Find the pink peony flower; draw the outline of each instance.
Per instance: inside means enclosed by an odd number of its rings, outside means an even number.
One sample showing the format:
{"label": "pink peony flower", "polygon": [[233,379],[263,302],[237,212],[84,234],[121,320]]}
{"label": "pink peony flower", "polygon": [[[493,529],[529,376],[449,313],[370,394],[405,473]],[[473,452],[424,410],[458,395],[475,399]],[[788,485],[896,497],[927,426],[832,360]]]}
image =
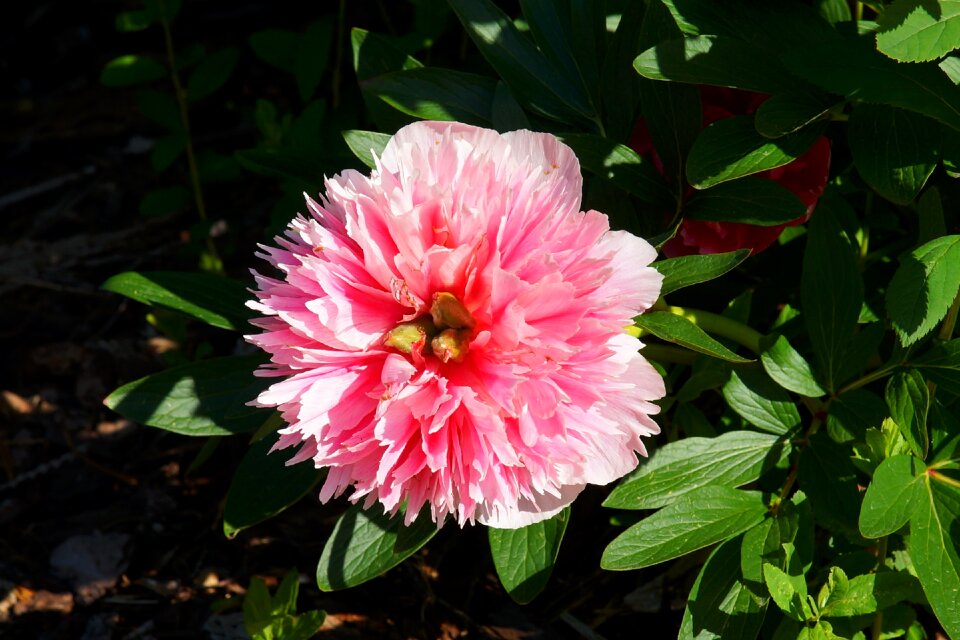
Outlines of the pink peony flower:
{"label": "pink peony flower", "polygon": [[[730,222],[683,220],[675,236],[663,244],[662,251],[669,257],[696,254],[708,254],[734,251],[743,248],[749,248],[753,254],[759,253],[775,242],[785,227],[801,224],[808,220],[825,188],[829,175],[831,152],[829,140],[821,135],[805,153],[786,165],[755,174],[755,176],[772,180],[792,191],[807,207],[804,215],[782,225],[764,226]],[[767,99],[768,95],[722,87],[700,86],[703,128],[716,121],[737,115],[752,114]],[[653,146],[651,137],[644,121],[639,120],[630,141],[630,146],[641,155],[650,155],[659,171],[664,174],[663,166]]]}
{"label": "pink peony flower", "polygon": [[257,406],[278,407],[286,423],[276,448],[301,447],[289,463],[310,459],[329,470],[319,496],[323,502],[352,488],[351,500],[396,512],[405,500],[408,524],[427,503],[438,525],[449,513],[461,524],[476,521],[495,527],[516,528],[550,517],[572,501],[587,483],[607,484],[632,470],[645,450],[640,437],[658,433],[653,402],[665,394],[662,378],[638,352],[641,343],[622,329],[658,298],[661,276],[649,265],[656,252],[646,241],[621,231],[610,231],[605,214],[580,211],[581,177],[573,151],[548,134],[519,131],[505,134],[456,123],[420,122],[402,128],[388,144],[370,177],[351,170],[327,180],[319,203],[307,198],[308,215],[293,219],[278,248],[264,246],[262,256],[281,272],[279,279],[256,274],[258,301],[248,304],[266,316],[253,322],[264,331],[246,338],[273,356],[260,375],[286,377],[258,396]]}

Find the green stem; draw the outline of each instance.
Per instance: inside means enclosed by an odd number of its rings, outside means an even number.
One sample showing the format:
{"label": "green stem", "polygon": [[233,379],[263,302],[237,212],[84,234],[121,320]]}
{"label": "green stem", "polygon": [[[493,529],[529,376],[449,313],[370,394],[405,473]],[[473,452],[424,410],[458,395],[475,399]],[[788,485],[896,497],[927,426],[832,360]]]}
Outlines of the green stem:
{"label": "green stem", "polygon": [[958,317],[958,313],[960,313],[960,292],[959,290],[941,325],[938,335],[939,339],[946,341],[952,337]]}
{"label": "green stem", "polygon": [[[878,611],[873,620],[871,636],[872,640],[880,640],[882,632],[883,616],[883,611]],[[877,547],[877,552],[878,568],[883,566],[884,561],[887,554],[887,544],[888,540],[887,536],[883,536],[878,540]]]}
{"label": "green stem", "polygon": [[874,381],[888,376],[892,371],[898,367],[902,363],[895,363],[880,368],[860,378],[849,383],[837,391],[835,395],[840,395],[847,392],[864,386]]}
{"label": "green stem", "polygon": [[668,305],[661,300],[651,308],[655,311],[665,311],[684,318],[708,333],[730,339],[755,353],[760,353],[762,334],[745,324],[721,315],[701,310]]}
{"label": "green stem", "polygon": [[[195,204],[199,218],[203,221],[207,221],[207,214],[201,186],[198,168],[192,140],[186,94],[177,69],[170,23],[166,15],[166,9],[164,0],[158,0],[160,8],[160,22],[163,30],[167,61],[178,107],[181,123],[186,141],[185,146],[188,168]],[[209,252],[219,264],[219,258],[212,240],[208,235],[206,243]]]}

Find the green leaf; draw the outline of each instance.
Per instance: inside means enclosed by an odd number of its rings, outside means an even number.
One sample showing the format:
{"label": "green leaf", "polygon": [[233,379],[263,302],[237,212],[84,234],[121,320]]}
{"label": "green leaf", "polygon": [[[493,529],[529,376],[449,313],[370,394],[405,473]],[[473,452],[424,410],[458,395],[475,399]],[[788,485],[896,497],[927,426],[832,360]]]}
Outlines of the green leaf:
{"label": "green leaf", "polygon": [[913,361],[913,365],[920,368],[925,378],[952,394],[960,396],[960,338],[938,345],[925,352]]}
{"label": "green leaf", "polygon": [[633,149],[605,138],[589,134],[568,133],[560,135],[561,140],[571,148],[577,156],[583,168],[617,186],[645,202],[673,207],[675,203],[672,194],[654,167],[652,161],[637,154]]}
{"label": "green leaf", "polygon": [[887,415],[887,409],[883,400],[872,392],[862,389],[857,389],[845,393],[831,400],[828,407],[827,432],[833,440],[840,443],[855,440],[863,440],[867,429],[880,427]]}
{"label": "green leaf", "polygon": [[916,207],[919,220],[918,243],[923,244],[940,237],[947,235],[943,209],[939,191],[936,187],[930,187],[921,195]]}
{"label": "green leaf", "polygon": [[146,117],[173,132],[179,132],[184,131],[178,105],[175,99],[167,93],[149,89],[137,92],[137,103],[141,111]]}
{"label": "green leaf", "polygon": [[570,516],[570,509],[566,508],[552,518],[517,529],[506,529],[488,528],[488,536],[490,548],[496,570],[502,584],[513,600],[521,604],[525,604],[533,600],[546,585],[552,572]]}
{"label": "green leaf", "polygon": [[237,151],[234,156],[244,168],[259,174],[274,176],[290,180],[304,190],[317,191],[322,189],[325,172],[330,165],[329,160],[318,156],[314,153],[304,149],[280,148],[261,148]]}
{"label": "green leaf", "polygon": [[909,551],[917,575],[933,611],[949,636],[960,637],[960,610],[957,606],[957,595],[960,591],[960,550],[957,542],[960,529],[960,493],[953,478],[951,484],[941,480],[939,473],[930,471],[924,479],[922,497],[910,519]]}
{"label": "green leaf", "polygon": [[791,502],[785,500],[781,505],[782,509],[775,514],[770,514],[760,523],[745,533],[741,547],[741,573],[745,581],[760,585],[764,584],[763,564],[772,564],[780,568],[785,568],[788,560],[784,545],[793,543],[798,533],[799,521],[799,514]]}
{"label": "green leaf", "polygon": [[762,136],[756,129],[753,116],[735,116],[715,121],[698,136],[687,159],[686,174],[690,185],[698,189],[705,189],[723,182],[769,170],[788,164],[805,153],[821,134],[822,126],[809,126],[794,133],[773,139]]}
{"label": "green leaf", "polygon": [[937,152],[940,138],[940,126],[930,119],[909,111],[885,105],[858,104],[850,116],[848,135],[851,152],[860,176],[883,197],[899,204],[907,204],[914,200],[934,170],[938,160]]}
{"label": "green leaf", "polygon": [[761,354],[761,361],[765,370],[772,379],[783,388],[803,396],[815,398],[826,395],[826,391],[820,386],[807,360],[791,346],[787,338],[778,334],[773,341],[767,345]]}
{"label": "green leaf", "polygon": [[692,220],[744,223],[765,226],[781,225],[803,217],[806,212],[806,207],[796,195],[785,187],[774,181],[758,177],[749,177],[730,182],[725,182],[705,190],[696,192],[684,203],[682,212],[685,218]]}
{"label": "green leaf", "polygon": [[901,455],[894,455],[881,463],[876,469],[872,480],[865,493],[859,517],[859,529],[863,536],[869,538],[877,538],[895,533],[906,524],[924,497],[923,484],[923,473],[925,469],[923,463],[913,456]]}
{"label": "green leaf", "polygon": [[281,70],[292,74],[296,72],[299,35],[291,31],[276,29],[268,29],[253,33],[248,39],[249,44],[257,56],[265,62]]}
{"label": "green leaf", "polygon": [[929,436],[927,426],[927,416],[930,406],[930,394],[922,375],[917,370],[905,370],[894,374],[888,381],[886,388],[886,401],[890,411],[890,415],[900,428],[900,431],[918,458],[925,459],[929,447]]}
{"label": "green leaf", "polygon": [[808,225],[808,239],[804,256],[801,283],[801,298],[804,321],[809,333],[819,374],[818,379],[828,391],[833,391],[840,380],[839,373],[842,369],[845,356],[858,321],[863,299],[863,285],[853,248],[845,236],[839,222],[840,216],[848,205],[841,200],[829,197],[820,199],[817,212]]}
{"label": "green leaf", "polygon": [[[662,163],[665,176],[670,184],[678,194],[683,187],[686,159],[695,140],[702,128],[701,99],[698,87],[671,82],[660,82],[638,77],[629,66],[637,50],[636,45],[631,51],[630,59],[622,61],[627,64],[625,69],[633,74],[633,86],[639,83],[641,108],[647,133]],[[641,51],[664,40],[677,38],[680,33],[668,10],[661,2],[649,2],[642,20],[639,38]],[[630,132],[636,126],[631,122]]]}
{"label": "green leaf", "polygon": [[558,68],[539,51],[532,40],[520,32],[506,14],[488,0],[449,0],[449,4],[482,54],[524,106],[547,117],[562,121],[596,121],[596,111],[584,89],[578,74],[571,77]]}
{"label": "green leaf", "polygon": [[227,538],[233,538],[242,530],[273,517],[301,499],[316,484],[321,472],[308,460],[288,467],[286,461],[292,457],[292,449],[270,453],[278,439],[278,435],[271,435],[252,444],[238,466],[226,496],[223,529]]}
{"label": "green leaf", "polygon": [[752,361],[736,354],[711,337],[691,321],[668,312],[648,312],[634,318],[636,326],[662,339],[704,354],[730,362],[743,363]]}
{"label": "green leaf", "polygon": [[749,256],[749,249],[742,249],[737,251],[715,254],[682,256],[658,261],[651,265],[664,276],[661,286],[661,297],[686,287],[718,278],[733,269]]}
{"label": "green leaf", "polygon": [[667,80],[684,83],[717,85],[767,93],[777,93],[794,89],[795,82],[776,58],[758,56],[756,47],[731,37],[707,35],[665,41],[641,53],[633,62],[634,69],[643,77],[653,80]]}
{"label": "green leaf", "polygon": [[829,36],[819,34],[801,46],[785,50],[781,58],[789,70],[829,92],[868,103],[883,104],[910,110],[937,120],[956,130],[960,130],[960,89],[934,64],[902,64],[885,56],[875,49],[873,33],[854,35],[833,31]]}
{"label": "green leaf", "polygon": [[778,435],[785,434],[798,427],[802,422],[796,406],[787,393],[760,371],[743,369],[732,371],[730,378],[722,389],[723,395],[730,408],[754,426]]}
{"label": "green leaf", "polygon": [[354,59],[354,67],[358,80],[362,81],[376,76],[398,71],[424,67],[422,63],[398,49],[387,39],[380,35],[357,28],[353,28],[351,32],[351,42]]}
{"label": "green leaf", "polygon": [[139,214],[148,217],[158,217],[167,215],[180,210],[190,201],[191,192],[183,186],[175,186],[148,192],[141,200],[139,206]]}
{"label": "green leaf", "polygon": [[887,290],[886,297],[887,311],[896,332],[905,346],[915,343],[929,333],[943,318],[960,290],[960,235],[952,235],[935,239],[902,257],[898,268]]}
{"label": "green leaf", "polygon": [[157,140],[151,152],[150,157],[151,163],[155,171],[161,173],[171,166],[180,156],[185,151],[187,140],[185,133],[176,133],[164,137]]}
{"label": "green leaf", "polygon": [[578,59],[574,52],[574,46],[593,42],[592,33],[582,33],[583,38],[575,38],[575,28],[588,29],[590,25],[576,24],[572,12],[579,6],[588,6],[592,3],[566,2],[556,2],[552,0],[519,0],[522,14],[532,36],[543,57],[576,89],[577,93],[589,99],[592,89],[596,89],[598,79],[596,71],[590,74],[589,62],[585,57]]}
{"label": "green leaf", "polygon": [[682,640],[711,640],[756,638],[761,628],[768,600],[757,595],[745,585],[739,569],[741,538],[737,537],[722,543],[713,551],[702,568],[692,588],[685,608],[678,638]]}
{"label": "green leaf", "polygon": [[203,58],[191,74],[187,83],[187,95],[190,100],[198,100],[210,95],[225,84],[235,69],[240,57],[240,51],[233,47],[227,47]]}
{"label": "green leaf", "polygon": [[248,328],[248,319],[253,315],[245,306],[251,295],[241,282],[210,274],[195,272],[178,272],[161,271],[157,272],[125,272],[109,278],[100,288],[120,294],[142,303],[179,311],[216,327],[233,330],[243,330]]}
{"label": "green leaf", "polygon": [[304,102],[308,102],[314,94],[328,67],[329,55],[333,39],[333,24],[331,20],[321,20],[312,23],[299,38],[294,72],[300,96]]}
{"label": "green leaf", "polygon": [[159,19],[150,8],[146,8],[137,10],[122,12],[117,15],[115,21],[115,27],[118,32],[124,33],[128,33],[140,31],[147,29]]}
{"label": "green leaf", "polygon": [[490,126],[496,81],[489,77],[447,69],[424,67],[383,74],[361,82],[361,88],[367,94],[378,98],[403,113],[425,120],[458,121],[483,126]]}
{"label": "green leaf", "polygon": [[818,523],[831,531],[844,534],[852,539],[860,538],[857,520],[861,505],[856,472],[845,447],[834,443],[825,433],[814,433],[809,439],[809,445],[801,453],[798,464],[798,479],[802,488],[807,495]]}
{"label": "green leaf", "polygon": [[340,132],[349,148],[359,160],[372,169],[376,167],[374,159],[374,155],[381,156],[386,145],[392,136],[388,134],[384,134],[370,131],[354,130],[349,130]]}
{"label": "green leaf", "polygon": [[960,47],[960,0],[894,0],[878,17],[878,29],[876,35],[877,49],[887,55],[902,62],[919,62],[935,60]]}
{"label": "green leaf", "polygon": [[497,81],[492,104],[491,121],[497,131],[503,132],[524,129],[531,129],[531,125],[524,111],[511,92],[508,86],[502,81]]}
{"label": "green leaf", "polygon": [[110,87],[124,87],[147,83],[167,77],[167,70],[165,66],[151,58],[135,55],[123,55],[108,62],[101,71],[100,78],[101,84]]}
{"label": "green leaf", "polygon": [[635,471],[624,477],[603,503],[605,507],[621,509],[651,509],[666,506],[692,491],[708,485],[737,487],[756,480],[790,455],[791,443],[774,435],[745,431],[733,431],[714,438],[689,437],[667,444],[653,452],[650,458],[642,461]]}
{"label": "green leaf", "polygon": [[299,591],[299,574],[296,569],[292,569],[287,573],[271,599],[271,611],[274,616],[283,615],[291,615],[296,613],[296,608]]}
{"label": "green leaf", "polygon": [[814,0],[814,4],[820,16],[832,24],[835,24],[852,20],[852,14],[849,6],[845,0]]}
{"label": "green leaf", "polygon": [[[636,110],[640,94],[640,80],[630,64],[637,53],[642,29],[649,24],[645,17],[648,7],[647,3],[623,3],[621,17],[613,37],[608,37],[600,78],[601,96],[600,100],[607,137],[616,140],[625,140],[630,136],[636,125],[637,114]],[[650,3],[649,7],[655,7],[660,3]],[[700,127],[699,120],[695,126]]]}
{"label": "green leaf", "polygon": [[392,517],[384,513],[378,502],[368,509],[362,509],[360,505],[351,506],[339,519],[325,545],[317,567],[317,582],[321,590],[330,591],[352,587],[379,576],[400,563],[418,550],[437,533],[438,527],[430,518],[428,513],[422,512],[410,527],[403,526],[404,513],[400,512]]}
{"label": "green leaf", "polygon": [[795,620],[802,621],[809,619],[812,615],[807,599],[807,589],[804,575],[792,575],[773,564],[764,563],[763,568],[764,581],[773,600],[782,611]]}
{"label": "green leaf", "polygon": [[253,372],[265,359],[258,354],[254,356],[240,356],[216,358],[183,365],[128,383],[113,392],[104,400],[104,404],[126,418],[151,426],[188,436],[217,436],[252,431],[258,428],[270,414],[267,410],[245,406],[271,384],[273,379],[253,376]]}
{"label": "green leaf", "polygon": [[813,123],[826,118],[832,108],[837,102],[836,98],[814,91],[801,91],[793,90],[771,96],[758,106],[754,116],[754,125],[758,133],[767,138],[777,138],[794,133]]}
{"label": "green leaf", "polygon": [[727,539],[750,528],[762,520],[768,509],[762,493],[742,491],[722,486],[705,486],[683,496],[668,506],[635,524],[611,542],[603,552],[601,567],[610,570],[624,570],[637,569],[663,562]]}
{"label": "green leaf", "polygon": [[242,604],[244,625],[248,633],[252,634],[270,622],[272,615],[272,604],[269,590],[264,581],[258,577],[253,577],[250,583]]}

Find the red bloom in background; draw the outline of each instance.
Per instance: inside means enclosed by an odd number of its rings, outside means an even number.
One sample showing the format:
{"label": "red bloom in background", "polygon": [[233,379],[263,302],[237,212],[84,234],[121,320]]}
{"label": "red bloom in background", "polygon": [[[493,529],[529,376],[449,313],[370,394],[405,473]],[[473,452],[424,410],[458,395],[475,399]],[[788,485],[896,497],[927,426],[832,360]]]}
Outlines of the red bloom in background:
{"label": "red bloom in background", "polygon": [[[785,227],[801,224],[807,221],[824,190],[829,173],[830,155],[830,142],[822,135],[803,155],[786,165],[759,173],[754,176],[774,180],[794,193],[808,207],[804,215],[786,224],[773,226],[762,226],[739,223],[684,220],[673,238],[662,246],[663,253],[669,257],[727,252],[747,247],[755,254],[769,247],[778,237]],[[762,94],[720,87],[700,86],[703,128],[721,119],[754,113],[767,96]],[[651,155],[659,171],[663,172],[662,164],[655,151],[645,121],[639,120],[630,141],[630,146],[641,155]]]}

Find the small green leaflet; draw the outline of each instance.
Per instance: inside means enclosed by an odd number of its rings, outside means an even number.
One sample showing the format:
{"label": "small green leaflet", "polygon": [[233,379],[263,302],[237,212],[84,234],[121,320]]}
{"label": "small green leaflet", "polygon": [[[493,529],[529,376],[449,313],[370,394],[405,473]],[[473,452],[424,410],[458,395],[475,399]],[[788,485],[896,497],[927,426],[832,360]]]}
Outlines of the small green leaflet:
{"label": "small green leaflet", "polygon": [[929,333],[945,315],[960,290],[960,235],[951,235],[935,239],[902,257],[898,268],[886,292],[886,308],[894,328],[905,347],[913,344]]}
{"label": "small green leaflet", "polygon": [[729,379],[722,389],[724,398],[732,409],[750,423],[759,428],[779,435],[787,433],[801,425],[801,419],[795,404],[786,392],[763,373],[753,370],[742,369],[732,371]]}
{"label": "small green leaflet", "polygon": [[659,448],[646,460],[642,460],[637,469],[623,479],[603,503],[605,507],[623,509],[648,509],[662,507],[703,486],[714,485],[737,487],[757,479],[789,455],[791,448],[790,442],[773,435],[746,431],[733,431],[714,438],[687,437]]}
{"label": "small green leaflet", "polygon": [[392,136],[376,132],[357,130],[347,130],[340,133],[347,145],[357,158],[367,166],[372,169],[376,167],[374,159],[374,154],[381,156],[386,145]]}
{"label": "small green leaflet", "polygon": [[777,334],[772,342],[768,343],[761,354],[761,361],[765,370],[776,383],[788,390],[803,396],[815,398],[826,395],[825,390],[819,385],[809,364],[803,356],[792,347],[786,337]]}
{"label": "small green leaflet", "polygon": [[869,538],[877,538],[894,533],[906,524],[915,510],[925,497],[923,492],[924,464],[915,457],[906,455],[894,455],[881,463],[877,468],[864,496],[859,518],[859,529],[863,536]]}
{"label": "small green leaflet", "polygon": [[245,302],[253,298],[243,283],[222,277],[204,273],[172,272],[161,271],[157,272],[125,272],[109,278],[100,288],[117,293],[145,304],[158,306],[182,312],[216,327],[234,330],[242,330],[248,327],[247,320],[253,315],[245,306]]}
{"label": "small green leaflet", "polygon": [[552,518],[517,529],[488,528],[489,545],[497,573],[503,585],[513,600],[521,604],[525,604],[533,600],[546,585],[552,572],[570,516],[570,509],[566,508]]}
{"label": "small green leaflet", "polygon": [[906,370],[895,373],[888,381],[886,388],[886,401],[889,408],[891,417],[899,427],[900,431],[918,458],[925,459],[929,447],[929,435],[927,427],[927,417],[931,400],[929,391],[922,375],[917,370]]}
{"label": "small green leaflet", "polygon": [[352,506],[341,516],[325,545],[317,567],[317,581],[321,590],[330,591],[352,587],[379,576],[400,563],[418,550],[437,533],[438,527],[431,519],[429,513],[422,511],[410,527],[403,526],[404,515],[402,511],[392,517],[384,513],[378,502],[370,508],[365,510],[359,505]]}

